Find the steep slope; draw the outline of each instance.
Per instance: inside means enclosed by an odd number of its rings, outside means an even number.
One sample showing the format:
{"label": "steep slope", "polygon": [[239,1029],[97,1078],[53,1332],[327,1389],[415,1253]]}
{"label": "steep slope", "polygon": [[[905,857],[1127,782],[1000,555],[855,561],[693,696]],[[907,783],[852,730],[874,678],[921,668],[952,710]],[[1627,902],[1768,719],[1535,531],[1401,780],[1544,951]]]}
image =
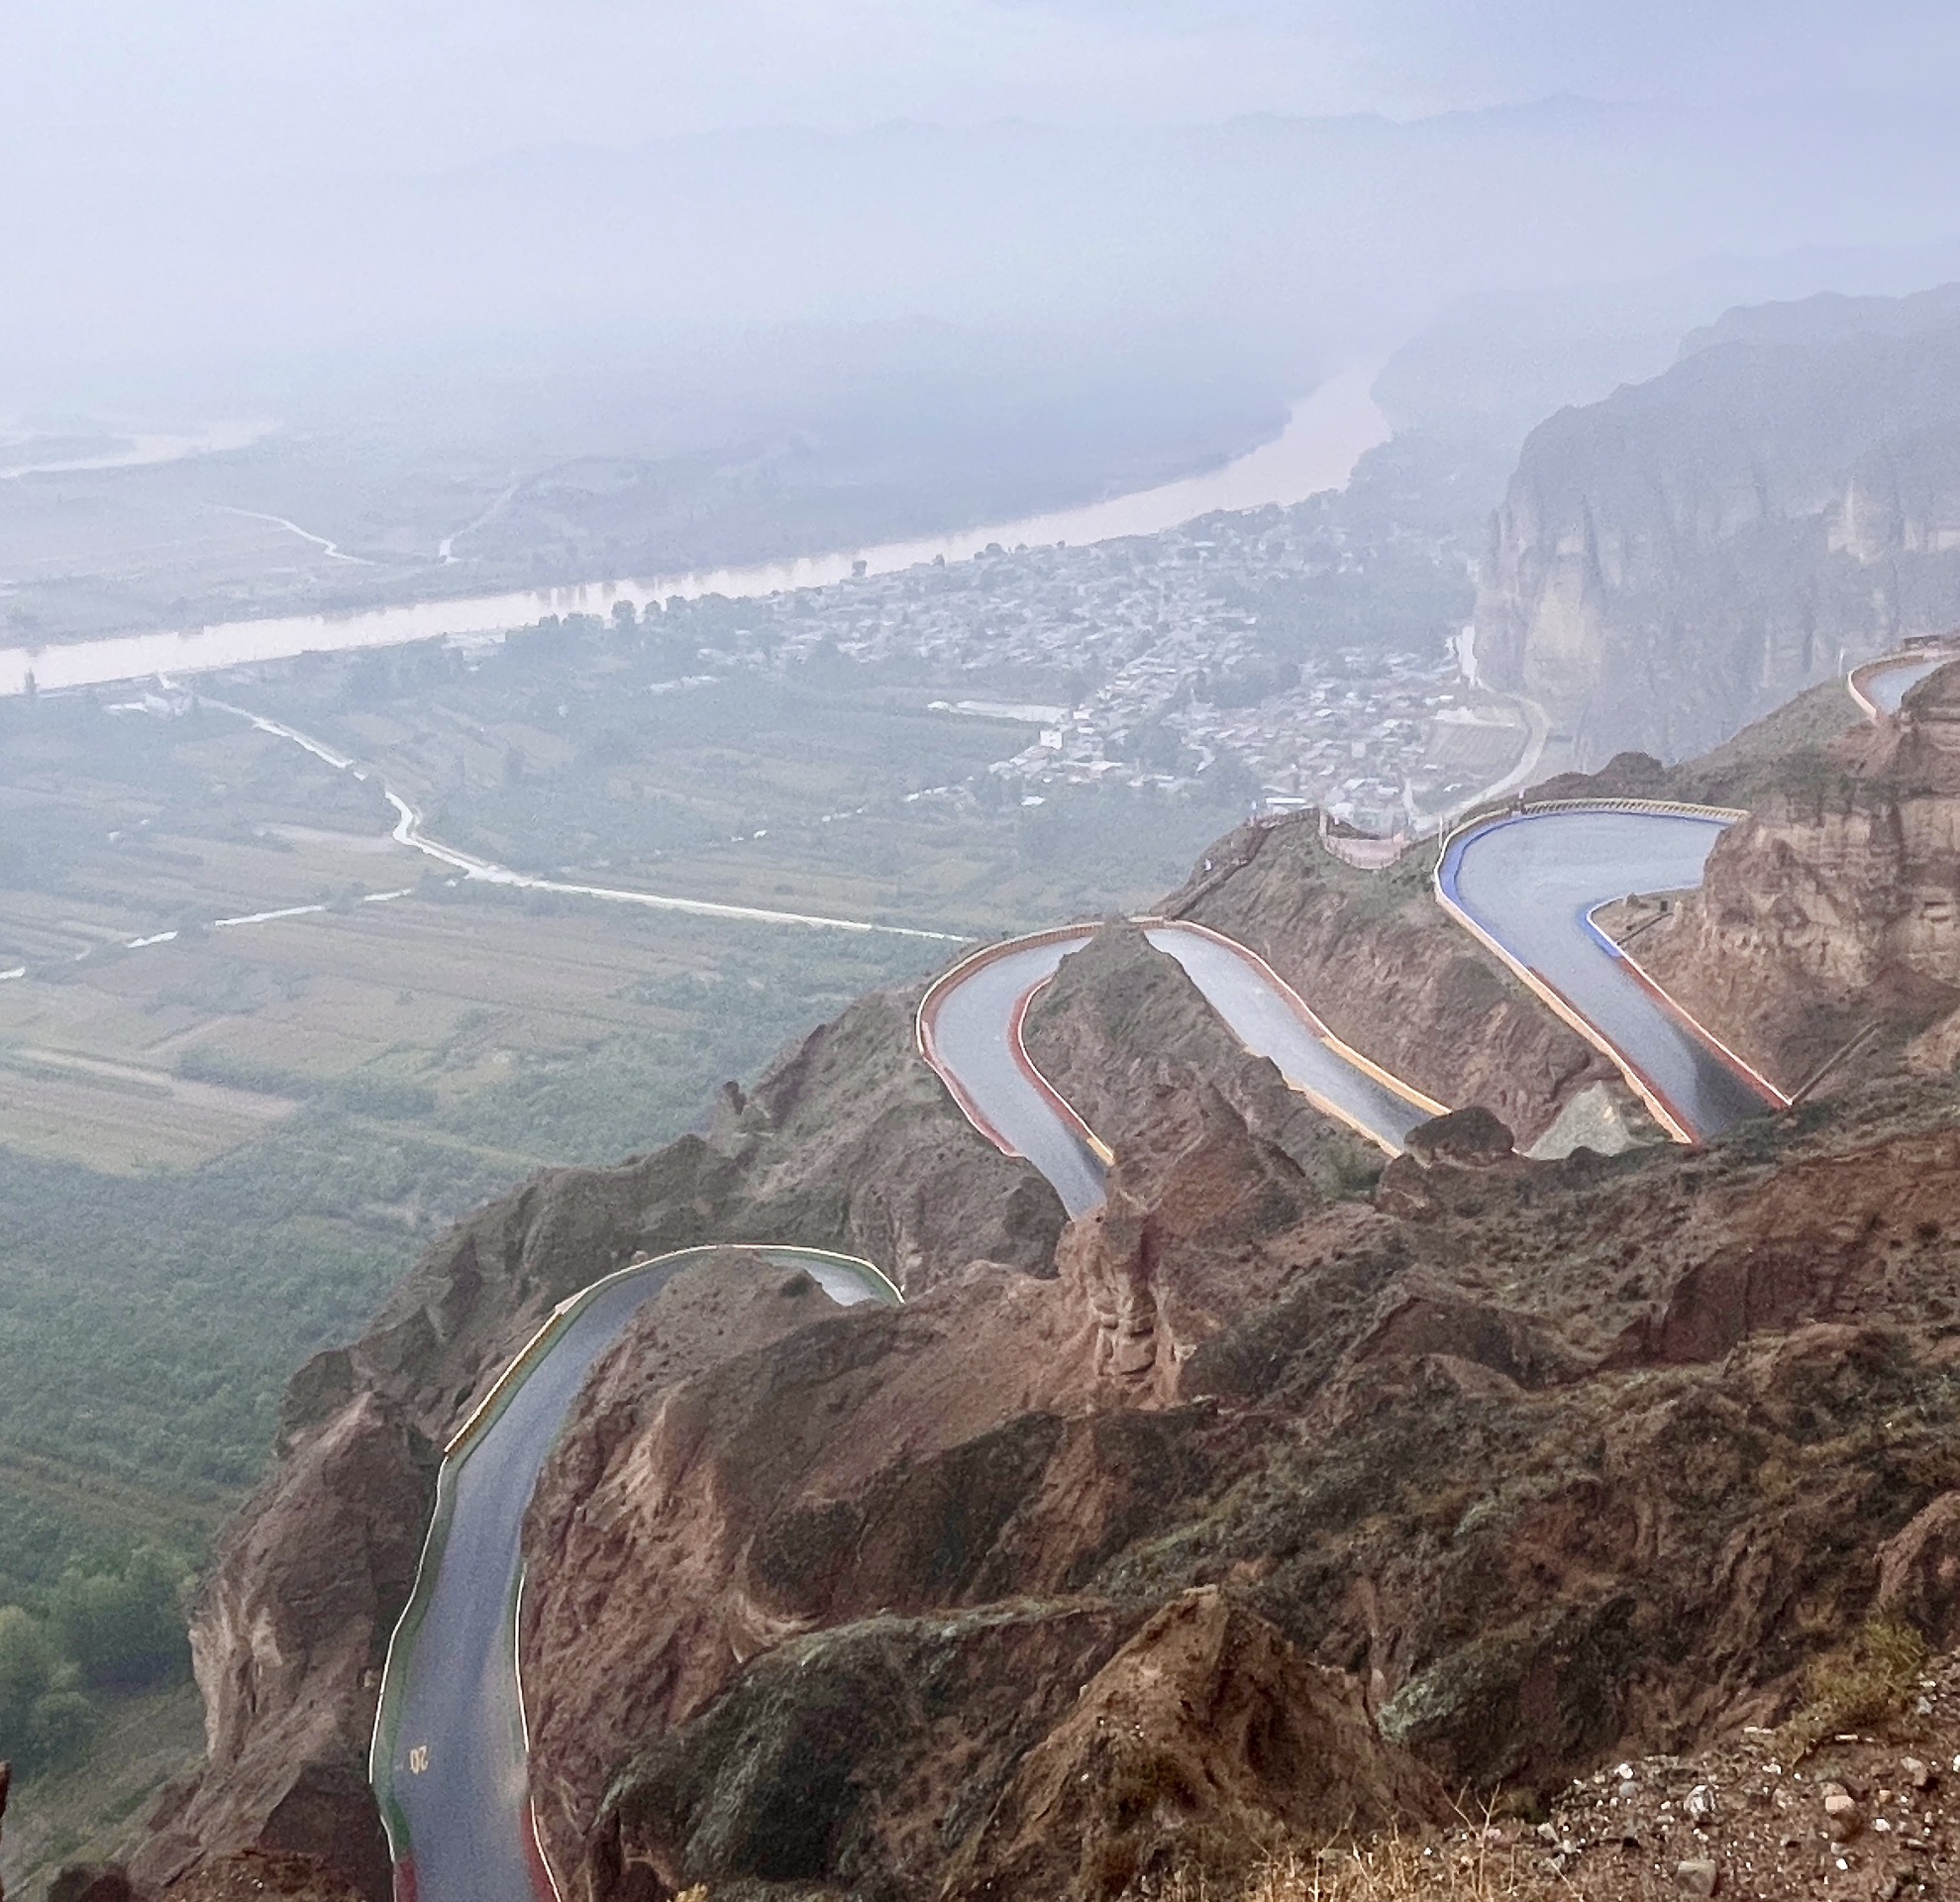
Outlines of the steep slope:
{"label": "steep slope", "polygon": [[[1252,1137],[1216,1093],[1197,1093],[1118,1159],[1106,1208],[1069,1230],[1052,1279],[982,1262],[897,1311],[837,1318],[676,1386],[648,1352],[664,1325],[658,1302],[647,1309],[581,1400],[540,1486],[527,1533],[526,1682],[540,1686],[530,1717],[547,1839],[565,1869],[581,1862],[610,1769],[635,1744],[695,1720],[726,1693],[744,1661],[805,1632],[998,1604],[1014,1618],[982,1634],[985,1647],[1050,1644],[1040,1601],[1073,1591],[1083,1569],[1183,1494],[1206,1495],[1214,1479],[1191,1447],[1193,1421],[1163,1412],[1175,1395],[1177,1368],[1233,1314],[1269,1298],[1285,1271],[1266,1244],[1315,1200],[1289,1157]],[[1145,1623],[1142,1614],[1069,1605],[1058,1609],[1082,1669],[1096,1669]],[[1224,1236],[1239,1244],[1230,1275],[1220,1276],[1210,1250]],[[976,1698],[1006,1655],[975,1675]],[[632,1673],[599,1665],[633,1657]]]}
{"label": "steep slope", "polygon": [[1440,1103],[1490,1107],[1528,1144],[1550,1125],[1562,1106],[1595,1081],[1618,1085],[1617,1072],[1438,909],[1430,893],[1433,851],[1414,849],[1384,873],[1362,873],[1333,858],[1320,845],[1311,813],[1269,825],[1246,826],[1218,843],[1164,910],[1215,927],[1259,952],[1316,1010],[1335,1034]]}
{"label": "steep slope", "polygon": [[1628,747],[1675,759],[1708,746],[1801,688],[1916,632],[1935,632],[1960,620],[1960,320],[1950,293],[1919,300],[1839,300],[1824,312],[1803,306],[1732,315],[1666,374],[1545,421],[1528,439],[1493,530],[1480,583],[1476,654],[1489,680],[1539,699],[1586,765]]}
{"label": "steep slope", "polygon": [[[1732,828],[1709,857],[1705,884],[1635,947],[1643,963],[1673,994],[1787,1088],[1795,1088],[1850,1036],[1867,1026],[1887,1034],[1891,1048],[1960,1008],[1960,665],[1949,665],[1912,688],[1897,717],[1869,727],[1860,722],[1824,750],[1788,763],[1775,789],[1760,795],[1749,818]],[[1945,1070],[1960,1056],[1960,1020],[1930,1031],[1913,1049],[1914,1062]]]}
{"label": "steep slope", "polygon": [[[360,1765],[380,1652],[411,1572],[437,1447],[550,1305],[633,1254],[718,1238],[823,1243],[898,1267],[906,1306],[832,1314],[796,1276],[693,1272],[643,1309],[578,1398],[528,1515],[522,1644],[538,1818],[554,1864],[579,1902],[658,1902],[699,1882],[754,1902],[832,1896],[1102,1898],[1193,1862],[1222,1879],[1285,1843],[1444,1814],[1447,1793],[1517,1786],[1522,1801],[1629,1750],[1681,1751],[1792,1708],[1809,1666],[1878,1610],[1943,1633],[1960,1472],[1960,1316],[1950,1291],[1960,1216],[1960,1085],[1880,1059],[1834,1099],[1711,1146],[1527,1162],[1504,1124],[1541,1130],[1603,1066],[1428,906],[1423,856],[1372,879],[1329,860],[1306,822],[1227,839],[1169,905],[1252,942],[1358,1046],[1464,1110],[1415,1130],[1390,1165],[1331,1127],[1221,1030],[1177,965],[1118,920],[1067,963],[1027,1015],[1031,1050],[1116,1149],[1105,1205],[1068,1225],[1047,1187],[976,1136],[911,1048],[911,998],[872,997],[792,1052],[749,1098],[725,1092],[711,1133],[612,1171],[561,1172],[467,1222],[421,1263],[366,1338],[295,1379],[275,1473],[228,1537],[196,1620],[212,1763],[164,1817],[138,1873],[217,1883],[242,1850],[308,1856],[367,1898],[386,1893]],[[1899,803],[1944,796],[1948,735],[1937,717],[1827,743],[1841,700],[1814,699],[1689,770],[1618,760],[1611,788],[1798,797],[1822,763]],[[1845,881],[1846,928],[1880,960],[1920,957],[1926,933],[1887,923],[1894,871]],[[1737,893],[1762,858],[1738,849]]]}
{"label": "steep slope", "polygon": [[1148,1140],[1166,1103],[1203,1085],[1219,1090],[1253,1134],[1288,1154],[1319,1194],[1331,1197],[1366,1189],[1379,1174],[1385,1158],[1374,1144],[1331,1121],[1287,1085],[1273,1062],[1249,1055],[1172,956],[1152,948],[1139,925],[1112,918],[1085,948],[1070,957],[1030,1005],[1023,1026],[1024,1044],[1039,1069],[1101,1137],[1121,1154]]}
{"label": "steep slope", "polygon": [[[1114,1896],[1143,1872],[1201,1857],[1215,1876],[1285,1838],[1431,1810],[1437,1787],[1554,1786],[1618,1750],[1675,1749],[1790,1707],[1808,1661],[1874,1607],[1873,1552],[1960,1488],[1951,1236],[1960,1231],[1960,1151],[1949,1085],[1908,1084],[1807,1130],[1763,1125],[1716,1151],[1525,1164],[1486,1112],[1444,1118],[1385,1171],[1372,1205],[1324,1201],[1279,1146],[1260,1142],[1218,1089],[1174,1082],[1131,1126],[1106,1210],[1070,1227],[1052,1283],[983,1268],[896,1313],[845,1317],[678,1385],[634,1379],[635,1342],[582,1404],[533,1515],[527,1663],[554,1856],[580,1898],[661,1897],[697,1882],[759,1894]],[[1115,934],[1082,1007],[1105,1018],[1150,986],[1133,935]]]}
{"label": "steep slope", "polygon": [[[634,1256],[720,1239],[800,1242],[879,1259],[917,1290],[978,1254],[1046,1273],[1062,1214],[1047,1184],[980,1139],[910,1053],[911,997],[875,994],[787,1054],[747,1099],[729,1085],[710,1132],[614,1169],[553,1171],[479,1214],[430,1249],[359,1343],[320,1355],[297,1373],[285,1401],[277,1465],[227,1533],[192,1620],[192,1649],[207,1713],[208,1763],[199,1781],[167,1802],[136,1866],[144,1880],[162,1883],[214,1856],[250,1849],[314,1855],[380,1902],[392,1887],[364,1762],[385,1646],[413,1580],[441,1447],[521,1342],[561,1299]],[[728,1335],[703,1326],[690,1333],[695,1362],[732,1349]],[[694,1277],[679,1306],[718,1299]]]}

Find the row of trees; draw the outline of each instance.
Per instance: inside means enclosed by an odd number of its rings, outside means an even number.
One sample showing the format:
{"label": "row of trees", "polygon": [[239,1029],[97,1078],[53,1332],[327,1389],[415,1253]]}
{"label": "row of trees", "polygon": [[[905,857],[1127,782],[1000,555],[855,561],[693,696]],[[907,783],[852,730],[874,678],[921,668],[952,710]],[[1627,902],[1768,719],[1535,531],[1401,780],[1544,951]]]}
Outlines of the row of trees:
{"label": "row of trees", "polygon": [[57,1767],[85,1752],[99,1714],[95,1693],[137,1690],[181,1678],[190,1665],[182,1611],[189,1570],[179,1558],[151,1546],[138,1546],[117,1566],[76,1566],[63,1573],[41,1616],[18,1604],[0,1605],[0,1756],[29,1772]]}

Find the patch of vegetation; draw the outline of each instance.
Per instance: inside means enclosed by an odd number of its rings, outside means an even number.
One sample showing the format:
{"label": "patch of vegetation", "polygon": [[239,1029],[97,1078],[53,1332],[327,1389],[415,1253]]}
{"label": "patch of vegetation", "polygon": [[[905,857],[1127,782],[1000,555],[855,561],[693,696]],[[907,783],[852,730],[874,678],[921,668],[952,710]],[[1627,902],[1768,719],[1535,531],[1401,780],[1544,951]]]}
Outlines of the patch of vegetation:
{"label": "patch of vegetation", "polygon": [[69,1764],[85,1753],[99,1719],[96,1695],[147,1689],[187,1677],[190,1663],[180,1604],[191,1573],[182,1557],[140,1545],[122,1554],[119,1562],[69,1565],[37,1610],[18,1603],[0,1604],[0,1760],[11,1760],[28,1775]]}
{"label": "patch of vegetation", "polygon": [[1900,1714],[1912,1695],[1930,1652],[1922,1637],[1908,1625],[1892,1620],[1871,1620],[1846,1642],[1815,1657],[1805,1671],[1801,1702],[1780,1733],[1780,1747],[1787,1760],[1799,1761],[1825,1739],[1882,1723]]}

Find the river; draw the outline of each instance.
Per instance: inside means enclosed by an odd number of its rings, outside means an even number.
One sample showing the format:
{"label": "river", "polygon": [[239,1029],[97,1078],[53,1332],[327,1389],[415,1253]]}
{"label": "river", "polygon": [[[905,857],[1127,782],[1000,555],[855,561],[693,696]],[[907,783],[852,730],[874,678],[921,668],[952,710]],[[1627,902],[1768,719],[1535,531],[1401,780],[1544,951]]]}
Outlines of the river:
{"label": "river", "polygon": [[890,573],[927,562],[968,560],[990,545],[1079,544],[1161,531],[1211,511],[1290,503],[1345,484],[1361,455],[1388,439],[1390,428],[1369,394],[1380,359],[1350,366],[1294,407],[1281,436],[1217,470],[1102,502],[933,537],[754,566],[463,598],[429,600],[345,613],[267,618],[32,648],[0,648],[0,696],[23,693],[31,674],[39,688],[52,689],[206,671],[320,652],[350,651],[461,635],[490,635],[535,624],[546,615],[608,614],[619,600],[638,606],[675,596],[751,597],[844,581],[861,562],[869,574]]}

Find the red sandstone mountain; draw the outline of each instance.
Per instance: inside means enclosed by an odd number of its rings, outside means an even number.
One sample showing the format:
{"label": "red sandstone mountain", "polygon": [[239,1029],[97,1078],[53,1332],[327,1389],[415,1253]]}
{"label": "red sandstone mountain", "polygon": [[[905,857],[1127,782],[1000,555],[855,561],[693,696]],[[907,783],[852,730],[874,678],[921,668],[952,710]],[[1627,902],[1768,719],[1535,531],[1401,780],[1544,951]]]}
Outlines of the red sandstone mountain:
{"label": "red sandstone mountain", "polygon": [[[1436,1820],[1458,1792],[1527,1801],[1630,1752],[1688,1750],[1793,1709],[1811,1666],[1878,1611],[1954,1643],[1960,1448],[1960,1122],[1948,1078],[1885,1068],[1799,1122],[1756,1122],[1715,1147],[1530,1163],[1511,1148],[1600,1075],[1598,1059],[1426,904],[1419,861],[1372,879],[1326,860],[1305,823],[1223,846],[1178,904],[1256,945],[1350,1036],[1464,1110],[1420,1131],[1388,1169],[1237,1048],[1174,964],[1119,924],[1067,963],[1028,1020],[1037,1058],[1119,1152],[1106,1207],[1067,1226],[1046,1185],[976,1136],[911,1051],[908,1000],[868,999],[720,1110],[712,1133],[613,1171],[560,1172],[479,1215],[430,1253],[365,1339],[294,1381],[276,1468],[226,1540],[195,1625],[214,1746],[205,1776],[163,1815],[136,1873],[182,1899],[221,1894],[245,1851],[300,1854],[373,1902],[386,1886],[360,1765],[382,1648],[409,1582],[437,1445],[545,1309],[637,1250],[784,1235],[888,1261],[905,1279],[905,1308],[836,1313],[800,1277],[707,1264],[648,1305],[581,1396],[532,1507],[524,1641],[545,1837],[574,1896],[651,1902],[697,1883],[745,1897],[1111,1897],[1149,1874],[1200,1863],[1220,1881],[1269,1850],[1342,1830]],[[1856,741],[1840,769],[1900,804],[1943,798],[1939,721]],[[1910,968],[1925,939],[1873,917],[1883,879],[1847,882],[1853,935]],[[1755,924],[1765,968],[1808,954],[1772,905]],[[1710,892],[1745,892],[1757,854],[1744,834]],[[1757,762],[1763,805],[1802,793]]]}

